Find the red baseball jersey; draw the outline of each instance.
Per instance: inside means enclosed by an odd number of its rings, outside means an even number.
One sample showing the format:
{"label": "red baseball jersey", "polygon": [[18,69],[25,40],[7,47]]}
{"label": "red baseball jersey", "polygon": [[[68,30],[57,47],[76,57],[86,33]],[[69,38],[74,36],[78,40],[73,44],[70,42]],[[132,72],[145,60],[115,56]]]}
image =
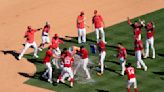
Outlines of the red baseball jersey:
{"label": "red baseball jersey", "polygon": [[43,33],[44,32],[48,33],[50,29],[50,25],[45,25],[43,29]]}
{"label": "red baseball jersey", "polygon": [[34,41],[34,33],[37,31],[33,29],[30,29],[25,33],[26,39],[27,37],[26,42],[31,43],[35,42]]}
{"label": "red baseball jersey", "polygon": [[132,67],[128,67],[128,69],[127,67],[125,71],[128,77],[128,81],[129,80],[133,78],[135,78],[135,69]]}
{"label": "red baseball jersey", "polygon": [[58,38],[56,39],[52,38],[52,45],[54,49],[58,48],[60,46],[58,45],[64,42]]}
{"label": "red baseball jersey", "polygon": [[52,50],[47,50],[46,53],[46,55],[44,59],[44,63],[50,62],[50,60],[53,54]]}
{"label": "red baseball jersey", "polygon": [[120,58],[124,58],[125,60],[125,56],[127,52],[126,53],[126,48],[124,46],[123,48],[119,48],[118,51],[118,57]]}
{"label": "red baseball jersey", "polygon": [[140,36],[142,31],[140,28],[135,28],[134,31],[135,38],[139,39],[137,38],[139,38],[139,34]]}
{"label": "red baseball jersey", "polygon": [[77,23],[77,28],[83,29],[84,27],[84,21],[81,20],[84,20],[84,16],[80,16],[80,14],[77,18],[77,20],[82,21],[79,23]]}
{"label": "red baseball jersey", "polygon": [[93,24],[94,22],[95,28],[99,28],[103,27],[103,23],[102,25],[103,19],[101,15],[95,15],[97,16],[93,16],[92,21]]}
{"label": "red baseball jersey", "polygon": [[64,67],[71,67],[72,66],[72,62],[75,60],[71,57],[69,56],[65,56],[67,57],[64,57],[64,62],[63,60]]}
{"label": "red baseball jersey", "polygon": [[147,39],[148,39],[154,36],[154,30],[153,25],[150,21],[145,27],[147,31]]}
{"label": "red baseball jersey", "polygon": [[101,40],[102,41],[99,41],[98,45],[100,52],[107,50],[106,49],[105,43]]}
{"label": "red baseball jersey", "polygon": [[135,51],[141,50],[140,51],[143,49],[143,45],[141,40],[135,40],[135,45],[134,43],[135,47]]}
{"label": "red baseball jersey", "polygon": [[81,58],[84,59],[88,58],[88,52],[86,48],[82,48],[80,52],[81,52]]}

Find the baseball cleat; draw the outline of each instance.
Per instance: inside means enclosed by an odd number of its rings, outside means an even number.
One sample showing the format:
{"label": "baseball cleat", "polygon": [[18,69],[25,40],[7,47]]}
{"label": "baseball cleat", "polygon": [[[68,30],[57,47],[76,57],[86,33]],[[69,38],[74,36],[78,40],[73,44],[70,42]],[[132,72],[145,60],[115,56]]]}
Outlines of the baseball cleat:
{"label": "baseball cleat", "polygon": [[35,58],[39,58],[39,56],[38,55],[34,55]]}
{"label": "baseball cleat", "polygon": [[147,71],[147,65],[144,69],[144,71]]}
{"label": "baseball cleat", "polygon": [[71,82],[70,85],[70,87],[73,87],[73,82]]}
{"label": "baseball cleat", "polygon": [[102,76],[103,74],[104,73],[100,73],[98,71],[97,75],[99,76]]}
{"label": "baseball cleat", "polygon": [[50,79],[48,79],[48,82],[52,84],[54,82]]}
{"label": "baseball cleat", "polygon": [[37,49],[40,51],[42,51],[42,49],[40,48]]}

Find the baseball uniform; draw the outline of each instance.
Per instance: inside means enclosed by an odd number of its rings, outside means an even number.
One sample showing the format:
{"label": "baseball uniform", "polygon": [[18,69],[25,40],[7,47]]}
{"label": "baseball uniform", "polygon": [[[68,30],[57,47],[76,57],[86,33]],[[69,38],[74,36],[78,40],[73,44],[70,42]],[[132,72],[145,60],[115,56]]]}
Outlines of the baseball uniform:
{"label": "baseball uniform", "polygon": [[79,15],[77,18],[77,22],[78,36],[78,43],[85,43],[86,41],[86,34],[85,23],[85,19],[84,15]]}
{"label": "baseball uniform", "polygon": [[137,85],[137,83],[135,73],[135,69],[132,67],[127,67],[129,68],[125,68],[127,69],[125,70],[128,77],[128,81],[127,86],[128,91],[126,92],[130,92],[130,88],[132,84],[133,84],[135,92],[138,92]]}
{"label": "baseball uniform", "polygon": [[87,79],[90,79],[91,77],[89,71],[87,67],[88,63],[88,52],[86,48],[82,48],[80,51],[82,64],[84,66],[82,66],[87,76],[86,80]]}
{"label": "baseball uniform", "polygon": [[94,17],[93,15],[92,22],[94,24],[96,36],[97,42],[99,41],[99,31],[101,34],[102,39],[106,44],[105,39],[105,33],[103,29],[103,19],[101,15],[95,15]]}
{"label": "baseball uniform", "polygon": [[42,42],[43,44],[51,42],[50,41],[49,36],[48,32],[49,34],[50,29],[50,25],[45,25],[42,32]]}
{"label": "baseball uniform", "polygon": [[147,67],[142,59],[141,54],[141,53],[143,49],[143,45],[141,40],[136,39],[135,42],[134,46],[135,44],[135,55],[137,62],[137,68],[141,68],[141,64],[146,72],[147,71]]}
{"label": "baseball uniform", "polygon": [[145,57],[146,59],[149,55],[149,44],[152,50],[152,58],[155,58],[155,54],[154,41],[154,33],[155,31],[153,27],[153,23],[151,22],[147,23],[147,25],[145,26],[147,33],[146,46],[146,53]]}
{"label": "baseball uniform", "polygon": [[104,62],[106,54],[106,49],[105,44],[101,39],[98,43],[99,53],[99,62],[101,66],[101,72],[103,75],[104,71]]}
{"label": "baseball uniform", "polygon": [[52,69],[51,62],[50,61],[52,60],[50,60],[53,55],[53,54],[52,50],[48,50],[46,51],[46,55],[44,59],[45,60],[43,60],[46,67],[47,68],[45,72],[42,76],[45,77],[48,73],[48,80],[51,84],[52,82]]}
{"label": "baseball uniform", "polygon": [[118,48],[118,59],[120,64],[122,68],[121,75],[124,75],[125,68],[126,62],[126,53],[127,55],[126,48],[124,47],[120,48]]}
{"label": "baseball uniform", "polygon": [[26,41],[24,49],[22,51],[18,57],[19,60],[22,58],[25,52],[29,47],[33,46],[34,48],[34,57],[38,58],[37,51],[38,51],[36,43],[34,40],[34,34],[37,30],[29,28],[28,28],[27,32],[26,32],[24,37],[26,38]]}

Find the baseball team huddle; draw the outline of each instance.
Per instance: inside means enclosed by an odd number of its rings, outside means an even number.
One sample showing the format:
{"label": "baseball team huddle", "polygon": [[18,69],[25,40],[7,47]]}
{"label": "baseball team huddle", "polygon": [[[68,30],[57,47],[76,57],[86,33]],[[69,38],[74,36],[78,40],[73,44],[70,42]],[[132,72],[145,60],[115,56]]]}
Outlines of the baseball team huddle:
{"label": "baseball team huddle", "polygon": [[[43,28],[35,29],[34,29],[30,26],[28,26],[24,38],[26,38],[26,41],[24,49],[21,52],[18,57],[19,61],[23,56],[27,49],[32,46],[34,49],[34,58],[39,58],[38,53],[40,50],[41,52],[44,48],[46,44],[49,45],[45,56],[43,60],[44,65],[45,63],[46,70],[42,76],[44,78],[50,83],[53,83],[52,72],[52,64],[56,66],[57,69],[62,69],[62,70],[56,81],[58,83],[60,82],[65,83],[65,79],[68,78],[69,83],[70,81],[70,86],[73,87],[74,83],[74,76],[78,70],[73,70],[72,67],[73,63],[76,62],[74,58],[75,54],[76,55],[80,57],[81,64],[84,71],[87,77],[86,78],[87,80],[91,79],[91,76],[87,66],[88,66],[88,61],[89,54],[87,50],[87,49],[82,45],[86,43],[86,28],[84,27],[89,27],[86,22],[85,14],[84,11],[81,11],[77,18],[78,41],[78,42],[81,46],[80,47],[74,46],[71,47],[71,49],[65,48],[61,51],[59,45],[65,43],[59,37],[57,33],[52,37],[51,41],[50,42],[49,33],[50,29],[50,25],[47,21]],[[148,68],[142,59],[142,55],[144,59],[145,58],[149,57],[149,47],[151,47],[152,51],[152,56],[153,60],[155,58],[154,37],[154,32],[155,32],[154,28],[155,26],[153,22],[151,21],[146,24],[144,20],[140,19],[139,20],[132,23],[128,16],[127,20],[128,24],[133,28],[134,38],[134,46],[136,61],[137,68],[141,69],[143,67],[144,71],[147,71]],[[105,24],[102,17],[98,12],[97,10],[94,10],[94,15],[92,19],[92,22],[93,26],[92,27],[95,31],[96,37],[96,41],[95,46],[98,51],[99,55],[99,58],[98,63],[100,67],[100,72],[97,72],[97,75],[102,76],[104,73],[104,63],[106,55],[106,46],[107,42],[105,40],[105,33],[103,29],[105,28]],[[120,75],[123,75],[122,76],[126,73],[128,77],[127,90],[127,92],[130,92],[130,86],[133,85],[134,87],[135,92],[138,92],[137,85],[137,83],[135,75],[135,71],[134,67],[131,66],[131,63],[128,63],[126,67],[127,52],[126,49],[123,44],[121,42],[117,44],[118,49],[118,53],[117,57],[122,69]],[[41,30],[42,30],[42,43],[37,47],[36,43],[34,39],[34,33]],[[145,46],[146,48],[144,52],[144,47],[141,38],[142,28],[145,28],[147,33],[146,37],[147,37]],[[101,37],[99,37],[99,33],[101,33]]]}

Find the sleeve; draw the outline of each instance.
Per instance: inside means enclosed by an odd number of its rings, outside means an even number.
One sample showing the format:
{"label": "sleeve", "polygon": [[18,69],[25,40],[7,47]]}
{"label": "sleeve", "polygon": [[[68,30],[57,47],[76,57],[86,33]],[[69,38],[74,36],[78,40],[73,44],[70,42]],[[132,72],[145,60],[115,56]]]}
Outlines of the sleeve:
{"label": "sleeve", "polygon": [[92,21],[92,23],[96,22],[94,20],[95,16],[93,16]]}
{"label": "sleeve", "polygon": [[99,15],[100,20],[103,21],[103,19],[101,15]]}
{"label": "sleeve", "polygon": [[60,39],[59,38],[59,43],[63,43],[64,42]]}

